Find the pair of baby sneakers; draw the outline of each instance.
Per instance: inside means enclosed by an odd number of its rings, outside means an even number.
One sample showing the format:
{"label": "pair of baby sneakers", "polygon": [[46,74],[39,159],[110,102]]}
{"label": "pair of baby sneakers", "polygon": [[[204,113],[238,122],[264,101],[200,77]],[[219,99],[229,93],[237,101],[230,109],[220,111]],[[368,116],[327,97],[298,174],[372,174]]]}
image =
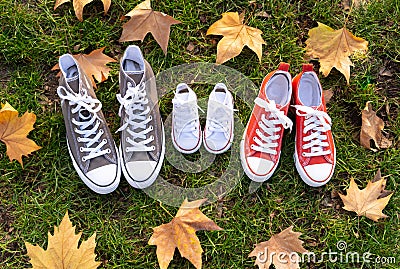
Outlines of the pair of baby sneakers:
{"label": "pair of baby sneakers", "polygon": [[317,75],[314,71],[312,64],[304,64],[302,71],[293,80],[289,72],[289,64],[281,63],[277,70],[270,73],[264,78],[249,121],[243,136],[240,147],[242,165],[247,176],[254,181],[262,182],[270,178],[276,169],[280,158],[284,129],[292,129],[293,122],[287,116],[290,105],[295,112],[296,127],[294,160],[297,171],[304,182],[310,186],[317,187],[324,185],[331,179],[335,168],[336,158],[334,142],[331,131],[331,120],[327,113],[322,88]]}
{"label": "pair of baby sneakers", "polygon": [[65,123],[68,150],[74,167],[81,179],[89,188],[98,193],[105,194],[112,192],[119,186],[121,171],[129,184],[136,188],[145,188],[151,185],[156,179],[161,168],[165,153],[164,131],[158,105],[157,93],[154,76],[151,66],[144,59],[138,46],[129,46],[125,51],[120,63],[119,81],[120,91],[116,96],[120,104],[119,115],[121,119],[121,127],[117,130],[121,132],[119,148],[115,143],[106,122],[105,117],[101,110],[102,104],[97,98],[89,78],[83,71],[74,57],[68,53],[60,57],[59,64],[61,75],[57,92],[61,100],[61,105]]}
{"label": "pair of baby sneakers", "polygon": [[232,95],[228,90],[225,84],[221,83],[216,84],[209,97],[206,122],[204,131],[202,132],[198,113],[197,96],[194,92],[186,83],[181,83],[176,88],[175,95],[172,101],[173,105],[172,122],[172,128],[171,135],[174,147],[181,153],[188,154],[196,152],[201,146],[202,140],[207,151],[214,154],[219,154],[228,150],[231,146],[233,140],[233,136],[234,121],[233,117],[234,108]]}

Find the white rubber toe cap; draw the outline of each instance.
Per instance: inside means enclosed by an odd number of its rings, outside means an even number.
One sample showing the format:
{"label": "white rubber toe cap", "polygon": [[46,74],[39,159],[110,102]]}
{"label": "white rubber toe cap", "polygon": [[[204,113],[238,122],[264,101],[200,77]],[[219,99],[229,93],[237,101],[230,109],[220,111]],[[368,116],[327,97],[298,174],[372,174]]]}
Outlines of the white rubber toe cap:
{"label": "white rubber toe cap", "polygon": [[157,162],[153,161],[133,161],[135,162],[130,162],[126,164],[126,167],[130,176],[135,180],[138,181],[144,181],[148,179],[151,177],[156,168],[157,164]]}
{"label": "white rubber toe cap", "polygon": [[305,166],[304,169],[306,173],[308,178],[313,181],[319,182],[320,183],[329,181],[333,173],[332,172],[334,166],[331,164],[326,163],[322,164],[316,164]]}
{"label": "white rubber toe cap", "polygon": [[87,179],[88,177],[91,181],[100,186],[107,186],[113,183],[116,179],[118,172],[118,168],[116,164],[110,164],[95,169],[90,171],[86,173]]}
{"label": "white rubber toe cap", "polygon": [[269,172],[270,172],[274,165],[274,164],[272,161],[261,158],[255,157],[248,157],[247,160],[249,167],[257,176],[267,176]]}

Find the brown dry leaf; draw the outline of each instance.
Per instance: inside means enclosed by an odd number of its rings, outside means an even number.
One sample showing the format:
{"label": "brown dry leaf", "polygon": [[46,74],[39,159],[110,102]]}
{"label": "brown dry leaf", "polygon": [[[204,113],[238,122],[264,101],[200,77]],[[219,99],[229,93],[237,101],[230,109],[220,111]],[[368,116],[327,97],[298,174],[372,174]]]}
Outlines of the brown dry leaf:
{"label": "brown dry leaf", "polygon": [[347,81],[349,85],[350,73],[350,66],[353,66],[349,56],[356,52],[365,53],[368,49],[368,42],[361,38],[355,36],[346,29],[345,27],[338,30],[334,30],[328,26],[318,22],[318,27],[309,30],[309,38],[306,42],[306,58],[315,59],[319,59],[320,65],[320,70],[325,77],[329,74],[332,68],[334,67],[344,75]]}
{"label": "brown dry leaf", "polygon": [[228,12],[222,14],[222,18],[211,25],[207,32],[207,35],[220,35],[224,36],[219,42],[217,46],[217,56],[216,63],[221,64],[240,54],[245,45],[247,46],[257,54],[257,55],[261,63],[262,51],[262,46],[266,42],[261,38],[262,31],[256,28],[250,27],[244,24],[243,25],[244,17],[244,13],[239,15],[237,12]]}
{"label": "brown dry leaf", "polygon": [[69,268],[94,269],[100,267],[101,262],[95,262],[96,255],[94,252],[96,245],[95,240],[96,234],[94,234],[86,241],[82,241],[78,249],[78,244],[82,233],[75,234],[75,226],[73,226],[68,216],[68,211],[61,222],[59,227],[54,227],[54,235],[48,234],[48,246],[46,251],[39,246],[25,242],[27,250],[27,254],[30,258],[30,262],[34,268],[41,269],[65,269]]}
{"label": "brown dry leaf", "polygon": [[35,151],[40,149],[42,147],[39,146],[33,141],[26,136],[35,128],[33,126],[36,120],[36,115],[33,113],[25,112],[22,117],[18,117],[18,111],[13,108],[10,104],[6,103],[5,105],[2,105],[2,109],[0,111],[0,140],[6,144],[7,150],[6,152],[10,160],[11,161],[15,159],[23,166],[22,157],[23,155],[26,156]]}
{"label": "brown dry leaf", "polygon": [[146,0],[138,5],[131,11],[124,16],[132,18],[128,22],[123,25],[123,30],[119,42],[140,40],[143,41],[147,33],[151,33],[166,55],[170,33],[170,26],[172,25],[181,23],[181,22],[168,15],[158,11],[154,11],[151,7],[150,0]]}
{"label": "brown dry leaf", "polygon": [[161,269],[166,269],[172,259],[176,248],[178,249],[182,257],[186,258],[198,269],[202,267],[201,253],[203,252],[198,238],[195,233],[200,230],[223,230],[200,211],[199,207],[207,200],[205,199],[189,202],[185,199],[175,216],[170,223],[153,228],[154,232],[148,243],[157,246],[157,257]]}
{"label": "brown dry leaf", "polygon": [[267,269],[273,264],[276,269],[295,269],[299,268],[300,257],[299,255],[295,255],[292,253],[307,253],[307,251],[302,245],[303,241],[299,240],[300,232],[293,232],[293,226],[291,226],[276,235],[274,235],[267,241],[255,245],[255,249],[249,254],[249,257],[256,257],[255,265],[258,265],[259,269]]}
{"label": "brown dry leaf", "polygon": [[[78,61],[79,65],[83,70],[90,78],[92,85],[97,88],[96,84],[93,78],[94,77],[98,82],[102,82],[108,79],[108,76],[111,69],[105,65],[111,62],[117,62],[114,59],[104,54],[103,53],[104,47],[99,49],[95,50],[88,54],[79,54],[71,55]],[[57,64],[50,70],[59,70],[59,65]],[[61,76],[61,73],[58,73],[57,76]]]}
{"label": "brown dry leaf", "polygon": [[[75,13],[79,21],[83,21],[83,7],[94,0],[73,0],[73,5]],[[111,4],[111,0],[102,0],[104,7],[104,13],[105,15],[108,11]],[[58,8],[61,5],[67,2],[69,2],[72,0],[56,0],[55,7],[54,5],[54,10]]]}
{"label": "brown dry leaf", "polygon": [[385,218],[387,217],[382,211],[388,203],[393,193],[385,190],[386,182],[385,178],[381,177],[380,171],[379,169],[373,181],[369,181],[366,188],[360,190],[354,180],[355,179],[351,179],[350,185],[347,190],[347,195],[339,194],[344,204],[343,210],[351,211],[356,212],[358,216],[365,216],[370,219],[376,221],[380,218]]}
{"label": "brown dry leaf", "polygon": [[373,111],[372,107],[371,102],[367,102],[365,107],[362,112],[362,124],[360,136],[360,142],[363,147],[376,151],[374,148],[371,148],[371,142],[370,144],[371,138],[375,143],[375,144],[378,149],[383,148],[387,148],[392,145],[392,141],[383,136],[381,131],[384,129],[384,123],[382,119],[377,116],[375,111]]}
{"label": "brown dry leaf", "polygon": [[323,95],[325,103],[325,104],[329,103],[329,102],[333,96],[334,94],[332,89],[327,89],[329,90],[323,90]]}

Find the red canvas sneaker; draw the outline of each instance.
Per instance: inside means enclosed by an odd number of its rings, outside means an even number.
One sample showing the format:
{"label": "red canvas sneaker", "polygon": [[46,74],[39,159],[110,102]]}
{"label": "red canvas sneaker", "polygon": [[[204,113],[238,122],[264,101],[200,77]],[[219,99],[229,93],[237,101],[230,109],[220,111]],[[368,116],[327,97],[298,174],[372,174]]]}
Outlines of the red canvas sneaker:
{"label": "red canvas sneaker", "polygon": [[270,178],[276,169],[280,158],[281,146],[284,129],[292,128],[292,122],[287,116],[289,106],[292,93],[291,75],[288,71],[290,65],[286,63],[280,63],[278,69],[268,74],[263,81],[258,96],[255,100],[255,105],[243,136],[240,147],[241,159],[242,165],[247,176],[254,181],[258,182],[262,182]]}
{"label": "red canvas sneaker", "polygon": [[293,97],[294,107],[296,111],[296,138],[294,159],[296,167],[303,181],[310,186],[317,187],[324,185],[331,179],[334,171],[336,161],[335,148],[331,130],[331,119],[327,113],[321,85],[316,73],[313,70],[313,64],[304,64],[302,72],[293,79]]}

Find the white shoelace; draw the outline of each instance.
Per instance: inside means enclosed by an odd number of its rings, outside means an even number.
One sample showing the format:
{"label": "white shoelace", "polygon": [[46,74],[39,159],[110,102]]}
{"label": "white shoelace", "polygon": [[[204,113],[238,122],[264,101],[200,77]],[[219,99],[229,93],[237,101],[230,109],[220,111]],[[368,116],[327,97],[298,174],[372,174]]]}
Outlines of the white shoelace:
{"label": "white shoelace", "polygon": [[[128,116],[125,122],[116,132],[126,130],[133,138],[127,137],[126,140],[131,146],[126,148],[126,152],[134,152],[151,151],[155,150],[155,146],[150,146],[146,145],[154,140],[154,136],[148,137],[149,132],[153,131],[153,126],[151,125],[147,127],[147,125],[152,119],[152,115],[148,116],[151,107],[145,106],[150,102],[146,96],[145,83],[134,86],[129,81],[127,84],[127,90],[124,97],[117,93],[117,98],[120,104],[119,115],[121,117],[123,108]],[[143,129],[140,131],[134,131],[137,129]]]}
{"label": "white shoelace", "polygon": [[183,101],[179,99],[173,98],[172,102],[174,106],[174,126],[178,131],[178,133],[184,132],[190,133],[198,129],[198,124],[196,124],[198,117],[197,109],[200,109],[203,113],[204,111],[197,105],[196,101]]}
{"label": "white shoelace", "polygon": [[308,157],[320,156],[330,154],[332,150],[325,150],[322,148],[330,146],[328,142],[326,142],[327,136],[325,133],[331,129],[331,119],[326,112],[322,111],[315,110],[310,107],[298,105],[295,105],[296,110],[296,114],[299,116],[305,117],[304,124],[304,128],[303,133],[305,134],[310,131],[312,132],[307,136],[303,137],[303,142],[310,142],[303,144],[302,149],[310,149],[310,153],[303,153],[303,156]]}
{"label": "white shoelace", "polygon": [[238,110],[220,104],[222,103],[214,102],[212,110],[207,113],[209,125],[206,127],[212,132],[220,132],[228,134],[230,133],[231,124],[231,119],[233,112]]}
{"label": "white shoelace", "polygon": [[260,130],[260,129],[256,129],[256,133],[258,137],[254,136],[253,139],[255,143],[251,145],[251,149],[258,151],[275,155],[277,154],[276,148],[279,144],[275,141],[280,138],[280,135],[275,133],[280,131],[282,127],[277,127],[277,125],[282,125],[286,129],[290,128],[291,131],[293,123],[286,115],[285,116],[283,111],[279,110],[276,106],[275,102],[272,100],[268,102],[258,97],[255,99],[255,103],[259,106],[265,109],[265,112],[270,112],[269,118],[266,118],[265,114],[262,114],[261,119],[258,124],[263,132],[268,134],[268,136],[264,135]]}
{"label": "white shoelace", "polygon": [[[80,152],[87,152],[88,154],[82,157],[82,161],[86,161],[111,152],[111,149],[102,149],[107,143],[107,139],[104,139],[100,142],[99,140],[104,131],[99,128],[101,120],[97,115],[102,106],[100,101],[86,94],[82,95],[69,91],[67,91],[65,87],[59,85],[57,92],[62,101],[67,100],[69,101],[71,105],[77,105],[71,110],[72,114],[79,113],[78,118],[82,120],[81,122],[72,118],[71,122],[79,128],[74,128],[75,132],[80,135],[76,141],[85,143],[85,147],[80,147]],[[98,145],[94,147],[92,147],[97,141]],[[91,129],[88,127],[94,125]],[[85,113],[86,110],[89,113]],[[94,135],[94,137],[90,136]]]}

